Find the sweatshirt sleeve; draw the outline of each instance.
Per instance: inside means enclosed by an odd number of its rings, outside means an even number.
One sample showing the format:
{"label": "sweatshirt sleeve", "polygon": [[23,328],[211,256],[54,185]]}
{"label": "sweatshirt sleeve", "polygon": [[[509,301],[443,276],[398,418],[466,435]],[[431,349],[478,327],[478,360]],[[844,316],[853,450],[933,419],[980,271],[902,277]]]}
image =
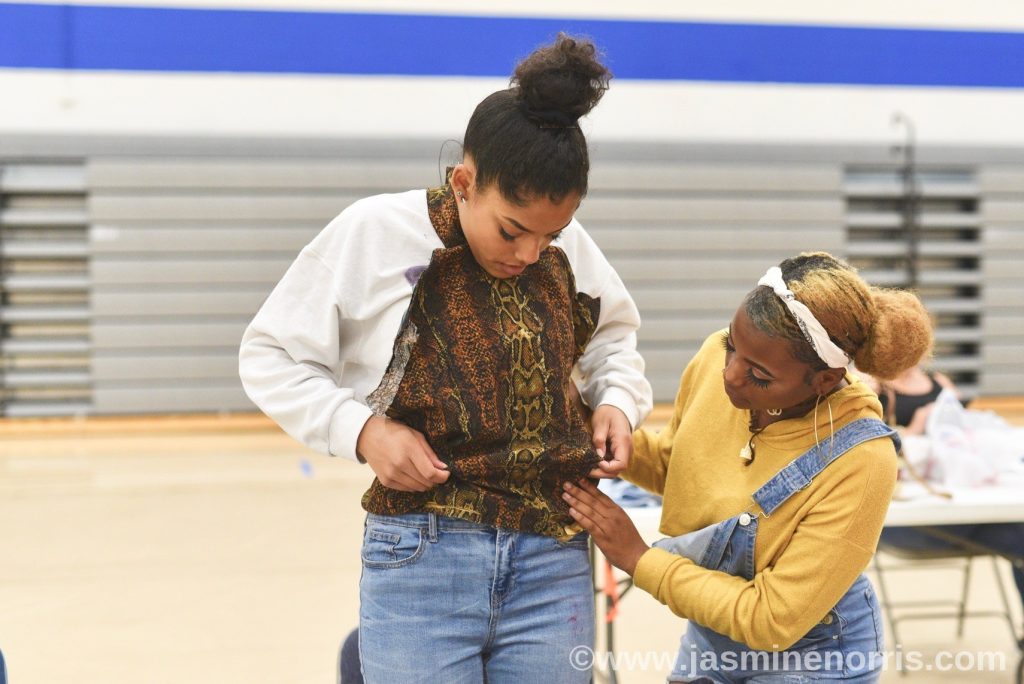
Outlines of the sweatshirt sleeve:
{"label": "sweatshirt sleeve", "polygon": [[356,460],[356,443],[361,429],[372,413],[368,407],[355,399],[353,389],[338,386],[337,381],[341,366],[339,332],[344,316],[341,305],[335,296],[336,275],[312,248],[306,247],[272,292],[244,333],[239,354],[239,374],[246,392],[255,404],[294,438],[320,452]]}
{"label": "sweatshirt sleeve", "polygon": [[603,404],[613,405],[623,411],[634,429],[641,424],[653,408],[653,395],[651,387],[644,374],[644,361],[637,349],[637,331],[640,326],[640,314],[635,304],[618,275],[596,245],[577,223],[567,241],[572,241],[566,250],[580,291],[596,296],[600,301],[600,310],[595,331],[577,365],[581,379],[580,392],[587,405],[594,407]]}
{"label": "sweatshirt sleeve", "polygon": [[333,220],[300,254],[280,280],[243,334],[239,355],[239,376],[250,399],[292,437],[319,452],[358,461],[356,446],[361,430],[373,413],[353,387],[341,386],[347,364],[368,364],[367,350],[391,350],[400,321],[394,305],[408,298],[412,287],[406,276],[408,267],[426,263],[437,239],[425,215],[425,194],[413,192],[400,196],[377,196],[357,201]]}
{"label": "sweatshirt sleeve", "polygon": [[[788,545],[775,562],[756,574],[752,581],[698,566],[691,561],[661,549],[651,549],[642,556],[635,570],[635,583],[670,608],[672,612],[757,649],[779,651],[790,647],[813,627],[836,604],[868,564],[876,548],[895,481],[895,463],[891,453],[888,458],[875,447],[860,455],[867,466],[844,478],[814,504],[798,524]],[[857,457],[853,452],[842,458]],[[889,440],[874,440],[871,444]]]}

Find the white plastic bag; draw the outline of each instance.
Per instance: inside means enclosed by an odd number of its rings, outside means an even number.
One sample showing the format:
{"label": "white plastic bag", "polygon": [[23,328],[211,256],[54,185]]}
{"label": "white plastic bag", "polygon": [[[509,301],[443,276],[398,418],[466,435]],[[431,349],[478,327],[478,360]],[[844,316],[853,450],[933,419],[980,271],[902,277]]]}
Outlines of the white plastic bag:
{"label": "white plastic bag", "polygon": [[1007,440],[991,434],[979,439],[979,434],[971,425],[972,420],[954,393],[944,388],[936,400],[927,421],[926,432],[930,442],[930,451],[928,459],[928,479],[940,483],[948,488],[965,488],[996,484],[1000,468],[997,463],[1005,467],[1004,456],[995,453],[998,443],[1008,444]]}

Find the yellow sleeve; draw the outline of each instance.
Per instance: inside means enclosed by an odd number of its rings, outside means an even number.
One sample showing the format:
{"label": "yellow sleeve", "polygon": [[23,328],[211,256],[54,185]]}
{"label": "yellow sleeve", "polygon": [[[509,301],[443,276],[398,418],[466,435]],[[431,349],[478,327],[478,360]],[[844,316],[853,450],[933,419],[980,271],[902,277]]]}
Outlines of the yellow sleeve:
{"label": "yellow sleeve", "polygon": [[642,428],[633,432],[633,450],[629,465],[622,475],[624,479],[659,495],[663,494],[668,465],[671,455],[675,436],[681,421],[685,401],[684,392],[684,374],[677,393],[672,416],[668,424],[659,431]]}
{"label": "yellow sleeve", "polygon": [[839,600],[867,566],[875,550],[895,483],[895,459],[874,448],[857,455],[863,446],[842,458],[860,457],[866,465],[835,484],[800,521],[788,545],[773,564],[757,573],[752,581],[702,567],[662,549],[651,549],[642,556],[635,570],[634,582],[677,614],[757,649],[777,651],[787,649],[809,631]]}
{"label": "yellow sleeve", "polygon": [[682,374],[674,403],[672,416],[668,424],[661,430],[656,432],[648,429],[640,429],[633,433],[633,453],[627,470],[622,474],[623,478],[649,491],[663,495],[668,466],[677,434],[694,389],[695,380],[702,376],[701,369],[710,353],[721,349],[721,342],[726,331],[722,330],[712,334],[705,340],[700,349],[687,365]]}

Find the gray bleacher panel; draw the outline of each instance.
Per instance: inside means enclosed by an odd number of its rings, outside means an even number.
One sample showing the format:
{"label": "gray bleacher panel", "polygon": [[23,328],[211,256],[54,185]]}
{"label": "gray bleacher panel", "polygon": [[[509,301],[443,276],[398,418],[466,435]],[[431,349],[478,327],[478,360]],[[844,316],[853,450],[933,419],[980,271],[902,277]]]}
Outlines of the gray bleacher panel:
{"label": "gray bleacher panel", "polygon": [[161,258],[130,258],[120,255],[115,258],[107,257],[94,257],[92,265],[92,284],[97,287],[110,287],[116,284],[127,286],[140,284],[159,285],[209,285],[262,283],[280,278],[291,263],[292,258],[280,258],[276,254],[271,256],[225,255],[220,256],[195,254],[186,259],[177,256]]}
{"label": "gray bleacher panel", "polygon": [[147,318],[162,318],[176,316],[229,317],[248,317],[259,308],[269,291],[263,283],[257,286],[220,286],[216,288],[207,286],[189,288],[181,287],[157,290],[151,286],[141,286],[128,291],[94,291],[91,304],[91,315],[95,320],[110,321],[132,317]]}
{"label": "gray bleacher panel", "polygon": [[[236,352],[248,319],[225,323],[220,317],[212,322],[204,320],[184,321],[172,316],[170,322],[162,321],[141,320],[128,323],[109,323],[99,322],[93,325],[92,342],[96,354],[110,354],[115,350],[132,350],[132,356],[140,349],[155,350],[160,353],[167,349],[191,350],[213,348],[232,349]],[[105,378],[97,375],[96,382],[101,384]]]}
{"label": "gray bleacher panel", "polygon": [[1024,194],[1024,168],[1018,166],[1004,166],[994,165],[983,167],[979,176],[980,191],[987,197],[993,198],[1003,195],[1008,195],[1020,197]]}
{"label": "gray bleacher panel", "polygon": [[146,225],[94,225],[90,233],[90,245],[94,257],[124,254],[200,254],[279,253],[296,254],[310,239],[311,228],[308,222],[288,226],[281,222],[242,222],[226,225],[222,222],[218,224],[196,225],[153,221]]}
{"label": "gray bleacher panel", "polygon": [[641,342],[638,348],[645,360],[645,371],[659,402],[672,402],[678,390],[682,371],[693,356],[699,349],[699,343],[682,343],[674,344],[667,348],[657,347]]}
{"label": "gray bleacher panel", "polygon": [[740,302],[769,266],[802,251],[825,250],[840,253],[844,250],[840,165],[810,164],[688,163],[635,160],[594,165],[590,194],[577,215],[623,279],[640,308],[644,322],[637,339],[657,401],[670,402],[674,398],[682,370],[708,334],[727,325]]}
{"label": "gray bleacher panel", "polygon": [[592,192],[583,203],[577,215],[585,226],[592,220],[626,220],[651,224],[669,223],[681,220],[688,222],[714,222],[733,223],[739,221],[755,222],[762,224],[822,223],[840,218],[843,206],[838,199],[793,199],[736,197],[694,198],[678,199],[670,194],[660,198],[626,196],[604,197]]}
{"label": "gray bleacher panel", "polygon": [[985,338],[981,356],[983,363],[981,389],[984,394],[1024,394],[1024,266],[1024,197],[1024,165],[1015,167],[1002,166],[985,169],[980,175],[980,183],[985,194],[982,212],[986,226],[983,236],[984,253],[983,270],[985,281],[983,296],[985,314],[983,326]]}
{"label": "gray bleacher panel", "polygon": [[[324,225],[347,205],[365,195],[417,186],[416,175],[429,175],[429,166],[405,160],[367,164],[360,160],[341,161],[258,157],[250,159],[180,159],[158,157],[143,159],[94,159],[89,166],[92,263],[92,281],[94,406],[97,413],[252,409],[237,380],[237,349],[244,327],[299,251]],[[195,393],[179,388],[183,377],[195,384]]]}
{"label": "gray bleacher panel", "polygon": [[420,186],[432,179],[424,176],[425,168],[428,174],[434,170],[420,161],[377,159],[326,160],[305,158],[279,159],[256,157],[248,160],[226,159],[147,159],[143,165],[135,158],[97,159],[88,169],[88,184],[93,190],[160,189],[198,189],[209,188],[280,191],[287,189],[338,191],[342,189],[355,190],[358,198],[370,193],[406,190]]}
{"label": "gray bleacher panel", "polygon": [[674,252],[683,253],[708,252],[724,255],[751,252],[762,255],[767,248],[787,256],[813,248],[820,243],[823,250],[826,246],[834,249],[838,247],[832,233],[835,229],[820,222],[804,226],[788,222],[781,226],[764,221],[751,221],[748,225],[737,224],[687,223],[685,217],[671,224],[654,228],[632,226],[623,222],[611,223],[595,218],[585,222],[586,230],[604,250],[643,254]]}
{"label": "gray bleacher panel", "polygon": [[[349,203],[364,196],[440,183],[439,142],[415,140],[224,139],[25,136],[0,140],[0,257],[17,267],[6,271],[0,315],[11,333],[3,342],[9,415],[42,415],[251,410],[237,379],[237,348],[242,330],[300,249]],[[846,146],[753,146],[604,143],[594,146],[590,192],[577,215],[631,290],[645,321],[638,338],[657,401],[672,401],[684,366],[708,333],[727,325],[741,299],[770,265],[801,251],[824,250],[850,257],[874,283],[899,285],[906,274],[892,265],[902,256],[902,216],[886,203],[902,191],[892,174],[871,172],[851,182],[850,168],[893,169],[888,149]],[[922,210],[922,292],[931,311],[943,319],[938,367],[977,375],[979,383],[966,389],[991,394],[1024,392],[1019,350],[1024,348],[1024,192],[1024,151],[920,149]]]}
{"label": "gray bleacher panel", "polygon": [[996,280],[985,283],[985,312],[1021,313],[1022,303],[1024,299],[1024,285],[1019,282],[1015,283],[1011,281]]}
{"label": "gray bleacher panel", "polygon": [[[1005,341],[1024,339],[1024,317],[1011,315],[992,314],[985,317],[983,328],[983,333],[988,340],[1007,342]],[[1020,347],[1022,354],[1018,361],[1024,361],[1024,347]]]}
{"label": "gray bleacher panel", "polygon": [[8,161],[0,159],[0,415],[73,415],[87,412],[91,378],[89,366],[88,258],[85,166],[79,160],[22,158]]}
{"label": "gray bleacher panel", "polygon": [[981,361],[986,365],[997,366],[1015,366],[1020,367],[1024,353],[1020,345],[1012,342],[999,343],[998,341],[991,341],[985,346]]}
{"label": "gray bleacher panel", "polygon": [[93,373],[109,381],[162,381],[170,378],[183,379],[230,378],[237,373],[238,359],[233,347],[223,353],[220,346],[210,350],[191,348],[174,348],[169,352],[146,347],[133,356],[126,350],[119,350],[116,355],[96,354],[92,361]]}
{"label": "gray bleacher panel", "polygon": [[[207,354],[191,371],[216,380],[233,379],[237,369],[225,360],[234,355],[240,331],[301,247],[347,204],[369,193],[403,190],[436,182],[436,161],[392,160],[375,162],[296,159],[117,159],[94,159],[89,166],[92,259],[95,401],[97,412],[119,411],[111,401],[127,380],[141,373],[153,383],[178,381],[173,360],[199,348]],[[590,193],[578,215],[636,296],[647,323],[639,335],[661,401],[672,399],[684,362],[707,333],[729,321],[740,298],[768,267],[784,257],[806,249],[842,250],[839,166],[819,164],[677,164],[611,160],[595,166]],[[132,399],[151,406],[179,395],[157,392]],[[163,361],[147,367],[137,355],[148,348]]]}
{"label": "gray bleacher panel", "polygon": [[253,407],[239,384],[229,380],[221,382],[208,381],[200,383],[191,380],[176,386],[169,380],[156,385],[153,381],[146,381],[134,386],[123,384],[114,387],[98,386],[93,391],[93,402],[97,409],[95,413],[118,414],[177,413],[233,411],[251,411]]}
{"label": "gray bleacher panel", "polygon": [[594,166],[588,183],[592,192],[628,193],[637,192],[666,191],[676,193],[715,193],[719,194],[782,193],[819,193],[832,194],[842,181],[839,165],[831,164],[795,163],[786,164],[685,162],[685,160],[659,161],[646,160],[639,163],[607,163]]}
{"label": "gray bleacher panel", "polygon": [[358,195],[329,191],[321,193],[271,192],[254,189],[245,194],[233,188],[227,193],[201,192],[197,189],[188,189],[179,193],[156,191],[149,193],[126,194],[122,191],[110,192],[94,192],[90,197],[89,208],[92,221],[98,225],[114,224],[121,221],[144,221],[148,218],[159,217],[163,220],[190,222],[266,220],[300,220],[326,222],[346,206],[358,199]]}

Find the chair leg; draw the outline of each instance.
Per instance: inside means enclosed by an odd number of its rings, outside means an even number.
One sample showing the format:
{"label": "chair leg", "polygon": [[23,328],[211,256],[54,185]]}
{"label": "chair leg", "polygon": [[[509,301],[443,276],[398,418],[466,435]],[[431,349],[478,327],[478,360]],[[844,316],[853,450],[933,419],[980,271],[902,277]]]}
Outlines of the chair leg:
{"label": "chair leg", "polygon": [[959,639],[963,637],[963,633],[966,614],[966,608],[968,597],[970,578],[973,558],[968,557],[965,561],[963,576],[962,592],[958,610],[957,637]]}
{"label": "chair leg", "polygon": [[[1004,585],[999,566],[999,557],[995,556],[991,556],[992,564],[996,582],[1003,605],[1003,614],[1006,619],[1011,634],[1011,638],[1016,642],[1018,638],[1012,615],[1008,594]],[[1018,672],[1018,683],[1020,678]]]}

